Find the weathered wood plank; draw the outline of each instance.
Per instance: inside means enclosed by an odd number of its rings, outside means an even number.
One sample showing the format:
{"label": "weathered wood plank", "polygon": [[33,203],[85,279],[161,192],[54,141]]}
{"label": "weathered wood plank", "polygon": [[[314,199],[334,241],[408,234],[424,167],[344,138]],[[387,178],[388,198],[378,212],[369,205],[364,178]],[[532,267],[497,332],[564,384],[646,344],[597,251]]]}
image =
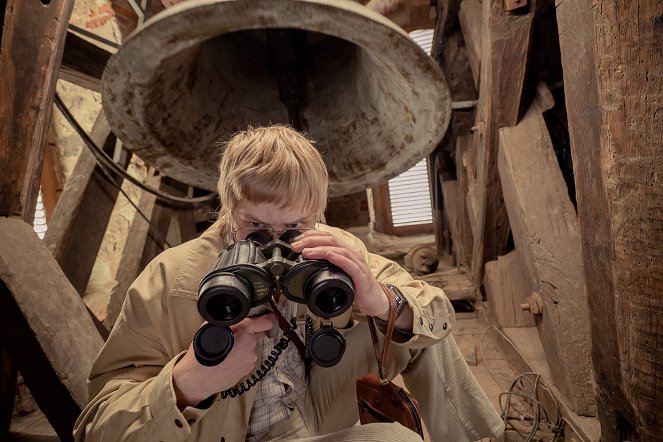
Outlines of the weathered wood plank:
{"label": "weathered wood plank", "polygon": [[13,411],[17,390],[17,370],[6,349],[3,344],[0,348],[0,435],[4,434],[10,429]]}
{"label": "weathered wood plank", "polygon": [[87,377],[93,361],[101,347],[102,341],[93,324],[81,299],[30,225],[19,219],[0,217],[0,276],[2,280],[0,287],[0,334],[42,411],[63,441],[72,440],[73,425],[82,408],[87,402]]}
{"label": "weathered wood plank", "polygon": [[457,137],[456,141],[455,156],[457,168],[457,179],[458,183],[456,193],[457,202],[459,213],[458,224],[459,228],[456,236],[452,234],[457,263],[458,265],[468,269],[471,262],[471,257],[473,242],[473,234],[467,204],[467,196],[469,189],[469,180],[468,169],[464,164],[464,160],[471,147],[471,136],[465,135]]}
{"label": "weathered wood plank", "polygon": [[462,265],[468,262],[471,251],[471,236],[469,223],[465,209],[465,201],[464,194],[461,190],[461,186],[459,180],[449,180],[447,181],[442,181],[442,191],[445,204],[445,213],[448,220],[452,240],[452,246],[453,252],[457,265]]}
{"label": "weathered wood plank", "polygon": [[476,122],[478,128],[477,133],[479,138],[477,156],[477,220],[474,238],[472,271],[475,282],[479,284],[482,280],[484,264],[505,253],[508,239],[509,225],[503,200],[497,165],[498,128],[515,125],[521,113],[521,103],[526,80],[532,23],[534,18],[536,5],[534,0],[529,2],[529,12],[521,14],[511,14],[504,10],[503,0],[484,0],[483,5],[483,23],[481,72],[479,102]]}
{"label": "weathered wood plank", "polygon": [[[61,61],[67,24],[73,8],[73,0],[54,0],[48,4],[15,0],[10,0],[0,5],[0,24],[2,22],[0,47],[0,217],[15,216],[32,223],[38,193],[45,146],[50,119],[57,72]],[[12,361],[4,353],[0,358],[0,364],[6,369],[0,376],[0,388],[15,389],[16,379]],[[4,422],[11,417],[12,405],[8,394],[2,397],[3,409],[0,419]],[[39,38],[34,38],[34,29],[39,29]],[[0,310],[5,309],[4,305],[0,302]]]}
{"label": "weathered wood plank", "polygon": [[[111,184],[97,164],[93,156],[87,149],[83,147],[71,176],[67,182],[57,204],[53,215],[49,222],[49,228],[44,238],[46,245],[76,290],[82,296],[85,292],[89,278],[119,192],[118,188]],[[111,134],[110,128],[102,111],[95,122],[90,135],[97,146],[103,146]]]}
{"label": "weathered wood plank", "polygon": [[505,201],[514,241],[529,292],[538,293],[543,301],[543,314],[536,320],[537,325],[555,384],[578,414],[596,416],[596,411],[590,353],[589,314],[582,263],[580,237],[576,213],[566,190],[566,185],[559,168],[542,113],[542,105],[539,99],[533,103],[521,122],[514,127],[499,129],[499,169]]}
{"label": "weathered wood plank", "polygon": [[662,117],[663,78],[662,29],[663,3],[654,1],[600,2],[599,7],[590,0],[556,1],[566,101],[569,124],[587,288],[592,315],[591,319],[594,369],[597,374],[602,440],[610,442],[621,440],[660,440],[663,429],[663,354],[660,344],[663,340],[663,301],[663,233],[662,224],[663,130]]}
{"label": "weathered wood plank", "polygon": [[517,253],[513,251],[493,261],[486,263],[484,278],[483,282],[487,298],[491,311],[500,327],[526,327],[535,325],[532,315],[528,312],[522,310],[521,305],[529,294],[527,286],[521,268]]}
{"label": "weathered wood plank", "polygon": [[474,82],[477,89],[479,89],[480,81],[482,50],[482,16],[483,12],[480,0],[463,0],[460,6],[459,19],[467,51]]}
{"label": "weathered wood plank", "polygon": [[448,298],[452,301],[470,301],[475,299],[476,294],[476,290],[474,285],[466,273],[457,269],[450,271],[440,272],[417,276],[417,278],[427,282],[432,285],[443,289]]}
{"label": "weathered wood plank", "polygon": [[[0,52],[0,89],[2,96],[0,103],[0,216],[20,216],[27,220],[32,219],[37,198],[43,158],[43,152],[50,120],[54,90],[64,45],[64,37],[73,6],[73,0],[53,0],[47,5],[34,1],[10,0],[6,5]],[[34,29],[39,29],[39,38],[34,38]]]}
{"label": "weathered wood plank", "polygon": [[100,82],[102,73],[111,54],[110,52],[69,31],[67,32],[65,45],[59,77],[63,79],[94,91],[100,92]]}
{"label": "weathered wood plank", "polygon": [[[127,291],[142,269],[141,263],[150,228],[150,224],[137,213],[131,223],[113,285],[109,299],[104,323],[108,329],[112,328],[120,312]],[[154,210],[156,202],[156,196],[147,192],[142,192],[138,207],[145,216],[150,219]],[[152,176],[146,179],[146,184],[153,186],[159,186],[160,176]]]}

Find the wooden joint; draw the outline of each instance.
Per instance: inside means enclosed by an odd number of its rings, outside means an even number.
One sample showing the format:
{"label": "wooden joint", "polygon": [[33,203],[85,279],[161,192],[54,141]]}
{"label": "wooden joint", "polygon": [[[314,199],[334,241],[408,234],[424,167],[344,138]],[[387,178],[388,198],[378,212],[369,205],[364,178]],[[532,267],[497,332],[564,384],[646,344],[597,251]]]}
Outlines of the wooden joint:
{"label": "wooden joint", "polygon": [[471,131],[471,132],[476,133],[483,134],[485,129],[485,123],[482,121],[481,121],[472,126]]}
{"label": "wooden joint", "polygon": [[534,292],[524,300],[527,302],[521,304],[520,306],[522,310],[529,310],[532,315],[543,315],[543,304],[542,300],[540,296],[537,292]]}

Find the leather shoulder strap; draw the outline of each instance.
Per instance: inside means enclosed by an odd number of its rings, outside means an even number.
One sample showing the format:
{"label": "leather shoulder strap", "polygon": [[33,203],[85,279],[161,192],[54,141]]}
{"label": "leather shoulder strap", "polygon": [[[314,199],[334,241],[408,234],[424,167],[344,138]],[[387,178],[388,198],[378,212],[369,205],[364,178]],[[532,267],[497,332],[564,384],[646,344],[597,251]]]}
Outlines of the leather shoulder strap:
{"label": "leather shoulder strap", "polygon": [[389,318],[387,324],[384,340],[384,344],[382,350],[380,350],[379,340],[374,318],[370,316],[367,317],[377,361],[380,379],[381,383],[385,384],[389,382],[387,375],[387,369],[389,351],[393,332],[395,327],[396,317],[396,312],[397,308],[395,299],[393,294],[387,286],[381,283],[379,283],[389,301]]}

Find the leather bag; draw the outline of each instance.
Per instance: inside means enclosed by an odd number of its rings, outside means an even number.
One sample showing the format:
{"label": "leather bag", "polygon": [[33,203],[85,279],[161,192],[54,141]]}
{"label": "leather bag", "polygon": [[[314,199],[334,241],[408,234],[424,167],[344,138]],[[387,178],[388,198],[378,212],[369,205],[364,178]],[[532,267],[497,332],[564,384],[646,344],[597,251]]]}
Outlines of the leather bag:
{"label": "leather bag", "polygon": [[402,388],[392,382],[386,377],[389,349],[396,320],[396,302],[392,293],[386,286],[380,284],[390,301],[389,320],[387,324],[383,347],[381,351],[374,318],[368,317],[369,326],[378,365],[379,376],[373,373],[367,373],[358,378],[356,386],[359,416],[361,424],[384,422],[397,422],[417,433],[423,438],[423,430],[418,403],[415,398]]}

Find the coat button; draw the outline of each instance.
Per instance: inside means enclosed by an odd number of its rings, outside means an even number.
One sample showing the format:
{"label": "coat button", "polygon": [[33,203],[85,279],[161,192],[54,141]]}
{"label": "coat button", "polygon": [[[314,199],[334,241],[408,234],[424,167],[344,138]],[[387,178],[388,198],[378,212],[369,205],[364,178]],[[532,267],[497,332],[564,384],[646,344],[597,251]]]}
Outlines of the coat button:
{"label": "coat button", "polygon": [[443,330],[445,330],[447,329],[447,323],[445,323],[447,322],[443,323],[443,328],[442,326]]}
{"label": "coat button", "polygon": [[420,317],[419,319],[420,325],[423,325],[423,318]]}
{"label": "coat button", "polygon": [[433,328],[433,324],[429,324],[429,328],[432,332]]}
{"label": "coat button", "polygon": [[178,428],[182,428],[183,427],[183,423],[178,419],[175,419],[175,424]]}

